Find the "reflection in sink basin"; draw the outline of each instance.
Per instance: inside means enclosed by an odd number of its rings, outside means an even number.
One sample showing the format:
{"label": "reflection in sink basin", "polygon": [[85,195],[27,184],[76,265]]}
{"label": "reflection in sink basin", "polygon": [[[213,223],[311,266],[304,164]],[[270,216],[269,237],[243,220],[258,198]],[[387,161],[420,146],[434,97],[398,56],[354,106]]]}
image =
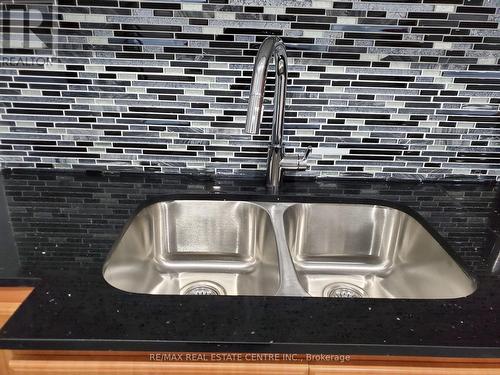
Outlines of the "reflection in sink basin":
{"label": "reflection in sink basin", "polygon": [[475,283],[463,271],[425,228],[419,222],[409,215],[393,208],[375,205],[349,204],[296,204],[289,207],[284,214],[284,224],[287,242],[299,280],[303,288],[312,296],[391,298],[456,298],[471,294],[475,289]]}
{"label": "reflection in sink basin", "polygon": [[112,285],[125,291],[152,294],[216,294],[239,295],[274,295],[279,285],[279,276],[277,247],[271,220],[266,210],[255,204],[247,202],[209,201],[171,201],[153,204],[140,211],[132,220],[122,237],[116,244],[105,266],[104,277]]}
{"label": "reflection in sink basin", "polygon": [[456,298],[466,296],[475,290],[475,282],[459,266],[432,235],[414,218],[405,212],[385,206],[364,204],[303,203],[188,200],[175,200],[155,203],[143,208],[132,218],[113,248],[104,266],[104,278],[110,284],[124,291],[151,294],[238,295],[395,298]]}

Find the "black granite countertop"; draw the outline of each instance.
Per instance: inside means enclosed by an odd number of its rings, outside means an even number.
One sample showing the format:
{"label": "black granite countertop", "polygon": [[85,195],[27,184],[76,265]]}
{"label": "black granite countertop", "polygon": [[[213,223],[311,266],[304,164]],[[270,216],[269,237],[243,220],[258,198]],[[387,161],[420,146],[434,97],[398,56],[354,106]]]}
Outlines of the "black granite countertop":
{"label": "black granite countertop", "polygon": [[0,285],[34,285],[35,289],[0,332],[0,348],[140,350],[169,351],[217,351],[419,355],[494,357],[500,356],[499,294],[498,247],[493,246],[499,235],[499,186],[490,183],[482,184],[394,182],[350,180],[286,181],[278,198],[292,201],[296,198],[320,197],[334,201],[345,199],[380,201],[408,207],[416,211],[444,240],[478,283],[478,290],[466,298],[442,300],[364,299],[339,299],[284,297],[251,297],[138,295],[117,290],[104,281],[101,271],[104,260],[124,225],[139,206],[148,200],[180,194],[206,194],[208,200],[213,194],[256,198],[267,194],[262,181],[173,175],[93,175],[71,172],[4,171],[0,186],[0,235]]}

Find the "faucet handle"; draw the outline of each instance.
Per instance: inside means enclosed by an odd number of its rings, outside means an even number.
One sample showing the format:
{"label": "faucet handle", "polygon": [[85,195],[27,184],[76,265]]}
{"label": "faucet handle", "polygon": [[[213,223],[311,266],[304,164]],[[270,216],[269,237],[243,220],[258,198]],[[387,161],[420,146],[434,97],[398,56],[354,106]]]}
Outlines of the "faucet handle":
{"label": "faucet handle", "polygon": [[310,146],[308,146],[305,151],[302,157],[298,161],[298,170],[307,170],[308,168],[308,166],[307,161],[309,156],[312,151],[312,147]]}
{"label": "faucet handle", "polygon": [[285,170],[307,170],[308,168],[307,161],[308,157],[312,150],[312,146],[308,146],[301,158],[298,154],[290,155],[285,155],[280,163],[280,167]]}
{"label": "faucet handle", "polygon": [[307,160],[309,156],[312,151],[312,146],[308,146],[305,151],[300,161],[304,162],[307,161]]}

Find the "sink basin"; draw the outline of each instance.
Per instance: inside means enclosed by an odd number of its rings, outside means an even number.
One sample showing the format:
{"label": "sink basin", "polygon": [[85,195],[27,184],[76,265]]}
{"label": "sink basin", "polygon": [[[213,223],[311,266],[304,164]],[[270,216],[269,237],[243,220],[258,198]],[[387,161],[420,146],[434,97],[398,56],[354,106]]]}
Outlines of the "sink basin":
{"label": "sink basin", "polygon": [[104,268],[104,277],[112,286],[130,292],[157,294],[275,295],[279,285],[279,275],[277,245],[270,217],[266,210],[255,204],[247,202],[211,201],[185,201],[159,202],[142,209],[131,221],[121,237],[117,242]]}
{"label": "sink basin", "polygon": [[350,204],[295,204],[285,210],[284,221],[287,243],[299,281],[304,289],[312,296],[321,297],[422,298],[456,298],[471,294],[476,288],[475,283],[456,263],[433,236],[412,216],[393,208],[376,205]]}
{"label": "sink basin", "polygon": [[472,293],[476,287],[475,283],[418,220],[405,212],[386,206],[364,204],[261,202],[211,200],[175,200],[155,203],[141,209],[129,222],[111,250],[103,270],[104,279],[114,287],[129,292],[153,294],[220,295],[239,295],[383,298],[458,298]]}

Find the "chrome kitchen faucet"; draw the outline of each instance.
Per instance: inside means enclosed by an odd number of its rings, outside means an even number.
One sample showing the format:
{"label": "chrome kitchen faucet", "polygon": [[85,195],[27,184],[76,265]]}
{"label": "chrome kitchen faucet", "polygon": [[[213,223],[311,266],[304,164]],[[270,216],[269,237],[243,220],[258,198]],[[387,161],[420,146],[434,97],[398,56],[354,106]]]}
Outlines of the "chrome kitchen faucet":
{"label": "chrome kitchen faucet", "polygon": [[285,45],[281,39],[277,37],[268,37],[262,43],[256,56],[249,97],[249,103],[245,129],[247,133],[256,134],[259,128],[262,118],[265,87],[267,72],[272,55],[274,55],[274,60],[276,76],[275,86],[271,144],[269,145],[267,162],[266,185],[274,190],[278,190],[283,170],[306,170],[308,167],[306,162],[308,156],[311,151],[311,147],[308,147],[302,158],[297,155],[286,155],[284,149],[282,141],[283,135],[283,129],[287,84],[287,58]]}

